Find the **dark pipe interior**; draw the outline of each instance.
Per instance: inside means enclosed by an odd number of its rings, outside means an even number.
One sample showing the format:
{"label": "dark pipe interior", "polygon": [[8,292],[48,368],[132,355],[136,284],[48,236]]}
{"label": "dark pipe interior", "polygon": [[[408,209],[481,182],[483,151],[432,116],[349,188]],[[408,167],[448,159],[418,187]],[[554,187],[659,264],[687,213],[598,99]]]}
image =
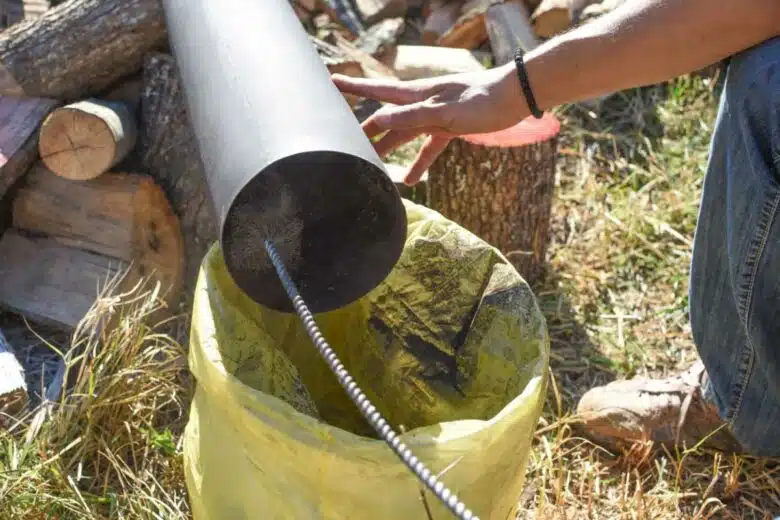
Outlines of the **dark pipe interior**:
{"label": "dark pipe interior", "polygon": [[270,165],[252,179],[236,196],[226,216],[222,232],[222,246],[227,266],[238,286],[254,300],[263,305],[284,312],[292,312],[292,306],[264,250],[264,240],[269,237],[282,257],[302,296],[314,313],[323,312],[341,307],[361,297],[377,286],[390,273],[402,250],[406,234],[406,215],[395,187],[387,175],[373,163],[341,152],[317,151],[302,153],[284,158]]}

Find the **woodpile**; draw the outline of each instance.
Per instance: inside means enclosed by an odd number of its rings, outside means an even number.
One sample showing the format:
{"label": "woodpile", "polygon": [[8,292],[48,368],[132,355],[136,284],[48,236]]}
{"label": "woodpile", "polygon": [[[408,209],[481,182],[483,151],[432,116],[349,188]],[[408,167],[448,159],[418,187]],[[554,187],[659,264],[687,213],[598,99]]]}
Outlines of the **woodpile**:
{"label": "woodpile", "polygon": [[[216,219],[196,141],[189,121],[175,59],[170,52],[163,9],[159,0],[65,0],[54,7],[42,0],[19,0],[17,10],[2,11],[11,0],[0,1],[0,118],[4,123],[0,149],[0,310],[67,332],[77,326],[99,298],[101,288],[120,276],[120,288],[129,288],[143,280],[157,282],[171,313],[188,312],[202,257],[217,238]],[[577,23],[583,12],[591,17],[608,12],[615,0],[289,0],[328,70],[357,77],[410,79],[481,70],[511,61],[517,46],[526,51]],[[436,208],[500,248],[530,278],[544,260],[556,152],[554,135],[533,142],[491,147],[467,139],[455,140],[414,189],[402,187],[403,169],[389,168],[403,195]],[[0,340],[0,415],[24,403],[24,383],[10,346]],[[381,102],[347,97],[358,121],[380,108]]]}

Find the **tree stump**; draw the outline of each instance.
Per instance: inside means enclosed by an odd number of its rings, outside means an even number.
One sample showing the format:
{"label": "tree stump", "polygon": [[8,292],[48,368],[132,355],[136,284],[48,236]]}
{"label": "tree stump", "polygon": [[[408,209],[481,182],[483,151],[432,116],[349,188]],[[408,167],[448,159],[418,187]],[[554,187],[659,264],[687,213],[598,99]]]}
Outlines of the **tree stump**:
{"label": "tree stump", "polygon": [[452,140],[446,149],[429,168],[427,186],[427,205],[470,231],[501,251],[530,284],[541,274],[549,239],[552,198],[554,191],[558,122],[547,114],[541,123],[525,121],[508,130],[485,136],[468,136]]}
{"label": "tree stump", "polygon": [[94,178],[104,173],[124,159],[133,148],[137,137],[137,124],[131,107],[120,101],[108,101],[96,99],[89,99],[58,108],[48,115],[41,126],[39,140],[39,153],[45,165],[56,174],[66,179],[82,181]]}

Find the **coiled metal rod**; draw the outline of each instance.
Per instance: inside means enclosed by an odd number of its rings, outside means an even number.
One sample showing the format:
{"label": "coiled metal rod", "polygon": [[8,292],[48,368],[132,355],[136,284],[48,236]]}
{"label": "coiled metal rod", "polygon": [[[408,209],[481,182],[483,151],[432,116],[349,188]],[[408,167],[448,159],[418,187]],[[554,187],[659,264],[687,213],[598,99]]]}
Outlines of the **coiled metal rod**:
{"label": "coiled metal rod", "polygon": [[324,338],[312,315],[287,272],[285,267],[273,244],[266,240],[265,248],[288,295],[307,332],[320,354],[333,372],[344,389],[370,424],[404,463],[430,490],[440,500],[461,520],[480,520],[422,463],[400,439],[396,433],[362,391]]}

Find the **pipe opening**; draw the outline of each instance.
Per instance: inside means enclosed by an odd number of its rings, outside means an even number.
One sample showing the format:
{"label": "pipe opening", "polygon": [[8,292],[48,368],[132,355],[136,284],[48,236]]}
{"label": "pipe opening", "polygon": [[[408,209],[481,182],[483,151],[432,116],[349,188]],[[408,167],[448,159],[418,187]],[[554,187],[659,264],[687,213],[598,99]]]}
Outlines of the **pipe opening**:
{"label": "pipe opening", "polygon": [[292,312],[293,308],[264,249],[264,240],[271,239],[302,296],[315,314],[344,306],[365,295],[385,279],[400,256],[406,236],[406,217],[403,205],[392,180],[376,164],[345,153],[330,151],[313,151],[286,157],[268,166],[251,180],[236,196],[225,218],[221,238],[226,264],[237,285],[251,298],[262,305],[282,312]]}

